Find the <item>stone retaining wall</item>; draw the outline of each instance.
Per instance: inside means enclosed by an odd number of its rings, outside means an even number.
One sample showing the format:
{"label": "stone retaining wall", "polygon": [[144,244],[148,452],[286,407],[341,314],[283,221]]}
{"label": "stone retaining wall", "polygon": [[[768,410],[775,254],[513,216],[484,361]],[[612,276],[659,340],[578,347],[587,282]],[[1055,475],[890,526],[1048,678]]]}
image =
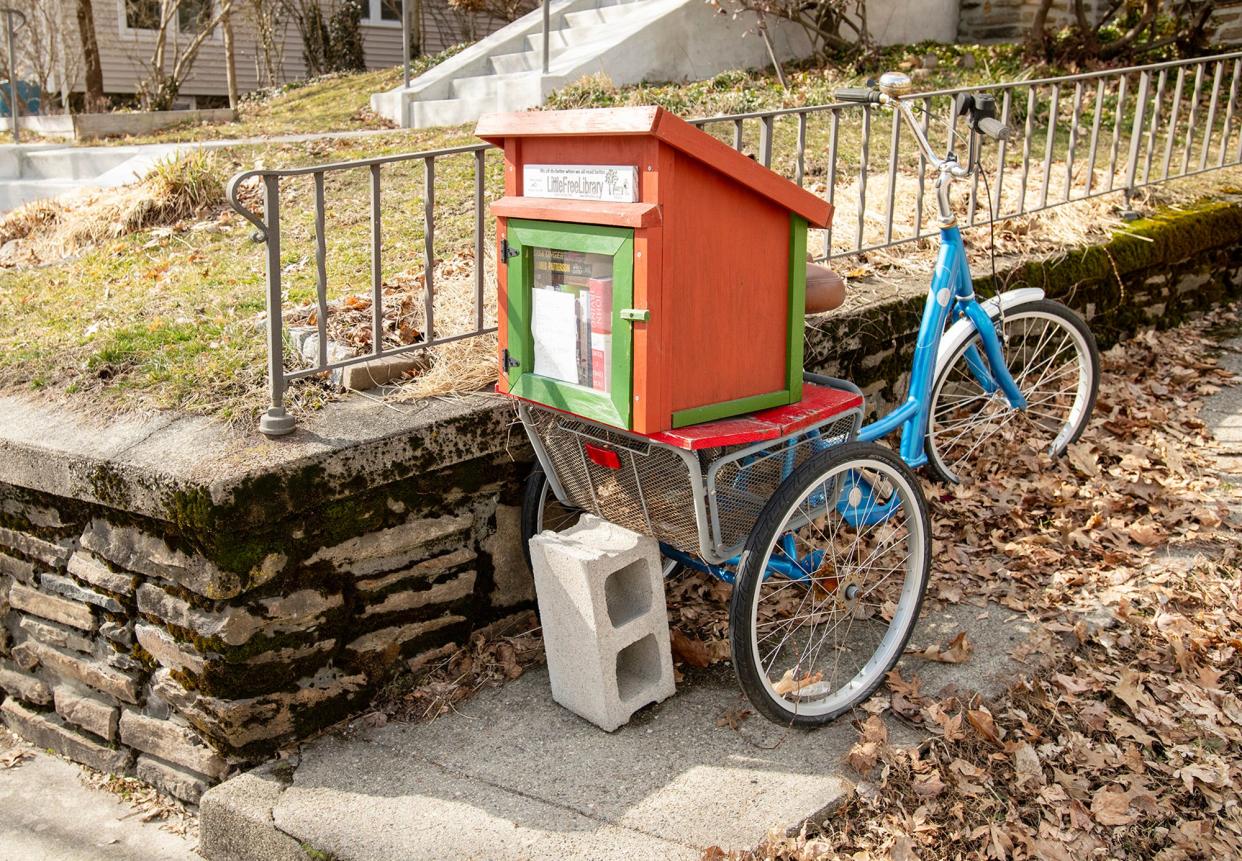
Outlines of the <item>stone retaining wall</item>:
{"label": "stone retaining wall", "polygon": [[[418,404],[405,413],[358,399],[328,406],[281,441],[235,436],[204,419],[162,418],[148,424],[91,426],[62,409],[0,397],[0,716],[18,734],[102,771],[131,773],[191,803],[220,778],[361,709],[393,672],[485,624],[532,605],[533,589],[519,547],[519,492],[530,457],[509,405],[492,396]],[[1173,325],[1195,310],[1242,295],[1242,204],[1228,201],[1130,225],[1109,244],[1004,272],[1007,286],[1036,285],[1087,314],[1103,346],[1138,327]],[[867,389],[872,405],[900,397],[923,302],[919,294],[850,312],[818,317],[808,329],[807,367],[856,380]]]}
{"label": "stone retaining wall", "polygon": [[[1028,37],[1036,11],[1040,4],[1039,0],[962,0],[958,20],[958,42],[973,42],[1023,41]],[[1242,0],[1226,0],[1217,4],[1211,23],[1214,31],[1213,47],[1236,45],[1242,42]],[[1068,2],[1054,2],[1048,13],[1047,25],[1050,30],[1072,25],[1074,18],[1073,5]],[[1108,5],[1094,0],[1085,4],[1088,20],[1097,21]]]}
{"label": "stone retaining wall", "polygon": [[[395,480],[368,486],[356,475],[329,481],[314,468],[274,473],[285,493],[302,493],[315,502],[285,517],[263,518],[263,510],[280,511],[269,482],[259,477],[227,505],[183,491],[174,522],[0,482],[0,686],[2,719],[17,734],[101,771],[131,773],[190,803],[227,774],[358,710],[393,671],[450,641],[462,642],[472,627],[531,605],[533,594],[518,545],[518,462],[496,444],[496,407],[476,408],[471,421],[486,426],[460,458],[409,478],[404,474],[416,457],[388,465]],[[97,473],[93,478],[123,498],[129,479]],[[328,488],[354,490],[333,500]]]}

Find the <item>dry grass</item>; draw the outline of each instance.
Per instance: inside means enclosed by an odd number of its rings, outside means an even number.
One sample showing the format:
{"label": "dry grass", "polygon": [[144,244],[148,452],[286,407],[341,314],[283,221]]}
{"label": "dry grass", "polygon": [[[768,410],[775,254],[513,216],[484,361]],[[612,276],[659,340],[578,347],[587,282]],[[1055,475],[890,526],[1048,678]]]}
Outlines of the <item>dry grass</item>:
{"label": "dry grass", "polygon": [[200,149],[159,162],[141,182],[118,189],[95,190],[57,199],[33,201],[5,215],[0,221],[0,267],[40,265],[58,260],[104,242],[151,228],[171,225],[183,220],[206,215],[219,209],[224,204],[224,186],[221,172],[213,155]]}

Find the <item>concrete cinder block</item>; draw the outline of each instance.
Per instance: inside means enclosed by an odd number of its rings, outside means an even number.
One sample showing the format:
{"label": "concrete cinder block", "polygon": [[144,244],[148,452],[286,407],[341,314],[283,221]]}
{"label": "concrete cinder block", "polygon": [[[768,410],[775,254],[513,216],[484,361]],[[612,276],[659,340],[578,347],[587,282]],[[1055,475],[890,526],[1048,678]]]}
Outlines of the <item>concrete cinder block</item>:
{"label": "concrete cinder block", "polygon": [[576,526],[559,533],[546,532],[531,539],[531,553],[553,699],[562,706],[610,732],[625,724],[638,708],[669,698],[675,691],[662,570],[657,542],[591,515],[584,515]]}

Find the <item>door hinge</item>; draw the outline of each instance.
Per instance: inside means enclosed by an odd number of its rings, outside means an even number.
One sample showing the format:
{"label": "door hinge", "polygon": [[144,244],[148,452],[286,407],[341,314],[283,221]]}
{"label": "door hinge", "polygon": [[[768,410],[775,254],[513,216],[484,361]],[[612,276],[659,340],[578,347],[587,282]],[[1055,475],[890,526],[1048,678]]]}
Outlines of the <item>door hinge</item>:
{"label": "door hinge", "polygon": [[501,247],[501,253],[503,261],[506,262],[514,257],[520,256],[520,249],[511,248],[507,238],[502,240]]}
{"label": "door hinge", "polygon": [[645,323],[650,321],[650,309],[623,308],[619,311],[621,319],[633,322],[643,322]]}
{"label": "door hinge", "polygon": [[507,373],[511,368],[520,367],[520,362],[516,359],[512,358],[508,349],[507,348],[503,350],[503,356],[502,361],[505,372]]}

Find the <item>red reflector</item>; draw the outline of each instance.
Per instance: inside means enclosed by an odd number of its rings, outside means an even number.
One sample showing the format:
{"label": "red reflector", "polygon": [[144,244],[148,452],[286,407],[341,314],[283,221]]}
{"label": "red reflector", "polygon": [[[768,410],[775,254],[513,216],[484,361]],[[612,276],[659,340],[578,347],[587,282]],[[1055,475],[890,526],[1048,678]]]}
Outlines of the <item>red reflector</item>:
{"label": "red reflector", "polygon": [[607,448],[589,443],[585,443],[584,445],[587,456],[592,462],[599,466],[614,470],[619,470],[621,466],[620,458],[617,452]]}

